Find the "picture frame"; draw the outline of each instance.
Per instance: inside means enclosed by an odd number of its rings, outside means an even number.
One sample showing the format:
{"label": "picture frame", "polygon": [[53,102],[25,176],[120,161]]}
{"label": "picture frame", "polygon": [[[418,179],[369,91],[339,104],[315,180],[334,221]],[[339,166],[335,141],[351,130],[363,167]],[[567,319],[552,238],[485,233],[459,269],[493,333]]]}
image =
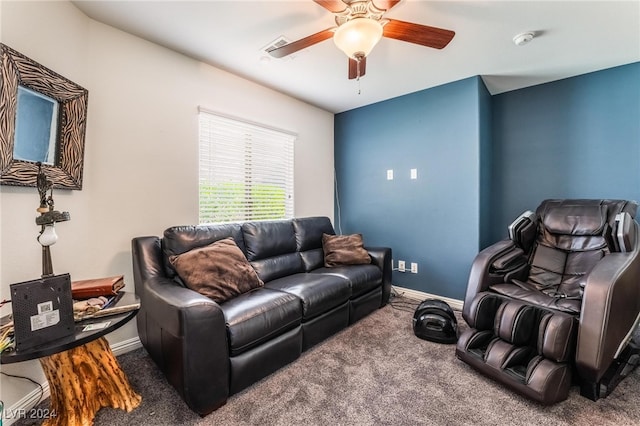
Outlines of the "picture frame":
{"label": "picture frame", "polygon": [[[88,90],[47,68],[4,44],[0,43],[0,184],[5,185],[31,186],[35,187],[38,173],[38,165],[40,161],[48,179],[52,181],[54,188],[77,190],[82,190],[87,109],[88,103]],[[49,152],[49,161],[43,161],[40,157],[26,158],[21,154],[16,156],[15,147],[17,130],[19,126],[24,129],[42,128],[37,134],[42,139],[34,143],[40,145],[50,143],[43,140],[50,140],[56,144],[52,147],[45,147],[44,151]],[[50,108],[51,112],[33,112],[25,113],[27,102],[18,107],[18,92],[38,95],[56,108]],[[18,138],[21,149],[30,143],[28,139],[34,132],[22,131]],[[52,134],[46,136],[47,128]]]}

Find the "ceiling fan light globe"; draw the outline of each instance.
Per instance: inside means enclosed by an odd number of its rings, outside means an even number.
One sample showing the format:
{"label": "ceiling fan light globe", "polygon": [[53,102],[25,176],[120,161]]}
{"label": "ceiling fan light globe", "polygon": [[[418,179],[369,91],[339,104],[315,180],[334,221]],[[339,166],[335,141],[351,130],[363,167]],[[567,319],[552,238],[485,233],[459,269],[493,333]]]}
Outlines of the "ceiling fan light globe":
{"label": "ceiling fan light globe", "polygon": [[356,59],[359,57],[368,56],[371,51],[381,38],[383,33],[383,28],[379,21],[368,18],[354,18],[338,27],[335,32],[333,38],[334,42],[338,48],[342,50],[348,57]]}

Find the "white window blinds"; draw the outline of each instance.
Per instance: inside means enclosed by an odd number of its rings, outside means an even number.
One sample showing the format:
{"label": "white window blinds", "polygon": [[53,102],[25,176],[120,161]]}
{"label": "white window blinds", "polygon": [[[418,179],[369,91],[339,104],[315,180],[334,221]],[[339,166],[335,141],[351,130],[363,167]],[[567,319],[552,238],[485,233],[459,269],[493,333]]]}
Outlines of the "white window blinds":
{"label": "white window blinds", "polygon": [[293,218],[293,189],[294,143],[296,136],[290,133],[219,115],[200,109],[199,116],[199,223],[212,223],[278,219]]}

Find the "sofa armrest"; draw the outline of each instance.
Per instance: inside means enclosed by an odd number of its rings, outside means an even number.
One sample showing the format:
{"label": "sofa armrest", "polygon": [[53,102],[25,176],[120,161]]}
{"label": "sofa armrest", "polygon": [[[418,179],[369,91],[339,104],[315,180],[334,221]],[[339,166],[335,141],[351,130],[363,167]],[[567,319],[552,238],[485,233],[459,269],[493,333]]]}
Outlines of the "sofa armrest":
{"label": "sofa armrest", "polygon": [[636,241],[635,251],[625,253],[611,253],[600,260],[589,274],[584,290],[577,345],[576,365],[582,377],[592,382],[598,382],[629,339],[640,313],[640,247]]}
{"label": "sofa armrest", "polygon": [[132,240],[132,248],[135,288],[141,300],[141,307],[139,313],[138,329],[143,345],[164,373],[169,381],[183,397],[191,409],[202,415],[207,414],[224,404],[229,394],[229,358],[225,319],[219,305],[212,300],[180,285],[164,275],[159,239],[155,237],[139,237]]}
{"label": "sofa armrest", "polygon": [[[169,278],[156,276],[148,279],[144,284],[146,295],[146,303],[144,308],[148,315],[152,316],[162,329],[177,337],[185,337],[201,326],[220,327],[224,330],[226,326],[222,311],[217,303],[211,299],[187,288],[179,286],[176,282]],[[226,344],[226,334],[224,334],[222,343]],[[194,342],[194,344],[205,344],[208,342]]]}
{"label": "sofa armrest", "polygon": [[372,263],[380,268],[382,272],[382,296],[381,307],[386,305],[388,302],[390,297],[392,284],[392,252],[391,248],[385,247],[365,247],[369,254],[372,260]]}

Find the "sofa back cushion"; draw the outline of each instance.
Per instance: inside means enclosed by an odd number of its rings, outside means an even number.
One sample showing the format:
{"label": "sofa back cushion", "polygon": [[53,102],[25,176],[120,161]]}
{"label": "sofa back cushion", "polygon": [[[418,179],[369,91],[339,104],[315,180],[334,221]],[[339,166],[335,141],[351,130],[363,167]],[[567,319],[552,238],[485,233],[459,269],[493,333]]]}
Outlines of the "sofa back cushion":
{"label": "sofa back cushion", "polygon": [[304,266],[300,255],[296,250],[296,238],[292,221],[288,220],[248,222],[241,225],[247,258],[257,272],[259,277],[265,282],[304,271]]}
{"label": "sofa back cushion", "polygon": [[335,231],[328,217],[310,217],[294,219],[293,223],[296,239],[296,247],[300,254],[306,271],[308,272],[323,266],[324,258],[322,239],[323,234],[334,235]]}
{"label": "sofa back cushion", "polygon": [[162,242],[162,248],[164,256],[164,263],[166,275],[171,278],[175,278],[180,281],[176,271],[170,261],[170,257],[182,254],[195,248],[207,246],[214,242],[221,240],[225,238],[232,237],[239,248],[246,254],[242,231],[240,224],[223,224],[219,225],[179,226],[171,227],[164,231]]}

